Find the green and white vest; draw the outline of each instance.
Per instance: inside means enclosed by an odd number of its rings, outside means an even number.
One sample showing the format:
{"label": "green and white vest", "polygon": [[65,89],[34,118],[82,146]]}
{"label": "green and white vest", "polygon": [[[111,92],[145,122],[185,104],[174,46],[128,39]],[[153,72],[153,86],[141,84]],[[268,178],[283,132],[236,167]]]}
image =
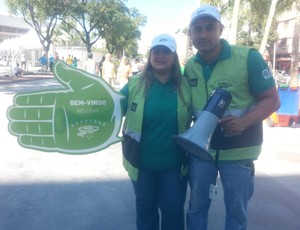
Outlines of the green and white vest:
{"label": "green and white vest", "polygon": [[[126,113],[122,131],[123,133],[122,149],[123,151],[123,165],[131,179],[137,180],[138,176],[139,162],[139,145],[141,137],[142,126],[144,106],[145,100],[144,92],[145,84],[141,79],[139,75],[138,75],[131,78],[129,82],[129,91],[128,108]],[[190,127],[192,114],[191,105],[191,100],[190,89],[188,83],[185,79],[181,79],[181,91],[184,102],[177,91],[178,103],[177,107],[178,127],[178,133],[181,133],[185,131]],[[187,168],[185,164],[182,168],[182,175],[187,174]]]}
{"label": "green and white vest", "polygon": [[[193,58],[188,61],[185,67],[185,74],[189,81],[191,87],[193,107],[194,113],[196,117],[200,116],[202,110],[206,104],[210,95],[216,88],[220,87],[229,92],[232,96],[232,100],[224,116],[229,115],[239,116],[240,117],[246,114],[256,103],[254,96],[250,92],[248,81],[247,62],[249,50],[248,48],[235,46],[231,46],[231,56],[229,59],[219,60],[218,61],[208,81],[206,82],[203,75],[202,65]],[[261,151],[262,138],[262,124],[261,122],[250,127],[240,134],[233,136],[226,136],[219,125],[216,129],[212,137],[210,144],[210,153],[215,159],[217,151],[219,152],[219,160],[222,161],[247,160],[252,160],[257,159]]]}

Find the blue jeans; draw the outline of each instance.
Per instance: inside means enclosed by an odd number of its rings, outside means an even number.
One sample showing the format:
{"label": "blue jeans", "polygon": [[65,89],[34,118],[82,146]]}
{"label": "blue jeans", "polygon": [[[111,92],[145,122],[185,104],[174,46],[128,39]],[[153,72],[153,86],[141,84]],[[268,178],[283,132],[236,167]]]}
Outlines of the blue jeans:
{"label": "blue jeans", "polygon": [[252,195],[254,187],[254,166],[252,161],[245,163],[234,163],[220,164],[218,168],[216,166],[214,161],[204,161],[194,156],[190,156],[189,173],[189,182],[191,189],[191,193],[187,215],[187,230],[206,230],[208,221],[208,213],[211,202],[209,195],[210,184],[215,184],[219,172],[224,192],[224,199],[226,210],[225,230],[245,230],[247,226],[247,205]]}
{"label": "blue jeans", "polygon": [[136,209],[137,217],[136,221],[137,225],[137,230],[160,230],[159,225],[160,221],[159,214],[159,208],[161,215],[161,230],[184,230],[185,217],[184,210],[184,205],[186,196],[187,182],[187,176],[181,176],[181,166],[171,170],[159,171],[139,169],[139,177],[137,181],[132,181],[133,186],[136,198]]}

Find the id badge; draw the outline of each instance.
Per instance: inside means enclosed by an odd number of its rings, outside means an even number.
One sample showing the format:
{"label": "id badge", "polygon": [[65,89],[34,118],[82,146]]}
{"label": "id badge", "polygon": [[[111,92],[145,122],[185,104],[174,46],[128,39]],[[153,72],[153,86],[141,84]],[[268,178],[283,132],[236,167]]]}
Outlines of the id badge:
{"label": "id badge", "polygon": [[217,200],[219,195],[218,194],[218,185],[212,184],[210,186],[209,194],[209,198],[212,200]]}

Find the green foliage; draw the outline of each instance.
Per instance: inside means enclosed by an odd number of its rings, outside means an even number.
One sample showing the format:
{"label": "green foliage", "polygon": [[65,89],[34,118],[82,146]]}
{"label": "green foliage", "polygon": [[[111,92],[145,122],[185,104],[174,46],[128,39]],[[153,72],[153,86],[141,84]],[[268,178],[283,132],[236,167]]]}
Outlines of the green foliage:
{"label": "green foliage", "polygon": [[[67,25],[63,23],[59,23],[56,27],[55,31],[54,32],[53,43],[58,46],[81,46],[81,40],[76,31]],[[69,23],[74,25],[75,24],[74,21],[70,21]]]}
{"label": "green foliage", "polygon": [[[24,20],[36,31],[44,48],[45,52],[48,52],[50,45],[53,39],[57,43],[64,43],[57,38],[62,35],[67,36],[67,40],[71,43],[78,44],[81,42],[85,45],[88,52],[91,52],[93,45],[97,42],[99,38],[105,39],[108,51],[119,56],[124,52],[131,55],[137,55],[137,43],[141,35],[139,27],[144,25],[146,21],[145,17],[140,14],[135,8],[128,9],[125,4],[125,0],[36,0],[6,0],[6,3],[11,13],[16,15],[23,16]],[[57,20],[59,18],[62,22],[55,31]]]}
{"label": "green foliage", "polygon": [[41,44],[45,52],[48,53],[52,40],[51,40],[53,36],[55,27],[57,22],[57,18],[59,14],[61,14],[64,10],[65,1],[57,0],[25,0],[27,1],[21,0],[6,0],[5,2],[7,6],[11,13],[18,16],[22,16],[25,22],[31,26],[36,32],[39,38]]}
{"label": "green foliage", "polygon": [[[259,49],[262,40],[272,0],[244,0],[241,4],[240,11],[237,44],[253,47]],[[277,41],[278,35],[276,31],[277,23],[276,18],[282,13],[288,10],[291,6],[294,0],[280,0],[277,5],[273,23],[268,37],[268,45],[267,50],[271,52],[274,42]]]}
{"label": "green foliage", "polygon": [[143,25],[145,22],[145,18],[141,15],[138,12],[135,8],[130,9],[126,9],[126,11],[115,13],[117,12],[111,12],[104,26],[102,27],[103,35],[106,41],[106,47],[109,52],[113,54],[116,54],[119,59],[122,56],[124,52],[128,55],[135,56],[137,53],[137,40],[140,39],[141,34],[139,30],[139,26]]}
{"label": "green foliage", "polygon": [[110,53],[119,55],[123,50],[128,50],[128,52],[133,53],[137,50],[137,40],[140,39],[140,32],[138,28],[139,26],[143,25],[144,20],[140,18],[144,18],[135,10],[128,9],[122,0],[76,0],[68,2],[67,9],[60,17],[60,18],[65,25],[77,33],[80,39],[85,45],[88,52],[91,52],[92,46],[97,42],[99,38],[105,39],[107,49]]}
{"label": "green foliage", "polygon": [[202,4],[209,4],[218,7],[222,16],[222,18],[229,18],[232,12],[234,3],[234,0],[202,0],[201,3]]}
{"label": "green foliage", "polygon": [[[259,48],[262,40],[272,0],[241,0],[241,4],[239,14],[239,18],[237,38],[237,44],[248,46],[256,48]],[[232,15],[234,0],[202,0],[201,3],[214,5],[219,7],[222,17],[223,22],[228,20],[229,24],[225,26],[229,27]],[[295,0],[278,0],[276,11],[274,19],[282,13],[290,9],[291,6]],[[276,41],[278,36],[276,30],[276,20],[274,20],[272,26],[269,36],[268,41],[269,47],[272,47],[272,44]]]}

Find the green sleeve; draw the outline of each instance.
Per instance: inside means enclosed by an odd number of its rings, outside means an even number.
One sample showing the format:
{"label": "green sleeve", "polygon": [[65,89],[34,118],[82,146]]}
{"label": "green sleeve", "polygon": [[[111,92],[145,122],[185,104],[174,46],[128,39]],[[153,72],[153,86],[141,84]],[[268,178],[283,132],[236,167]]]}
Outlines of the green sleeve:
{"label": "green sleeve", "polygon": [[252,49],[249,51],[248,58],[248,73],[249,85],[250,89],[253,94],[259,94],[275,86],[275,81],[269,68],[267,64],[258,50]]}
{"label": "green sleeve", "polygon": [[125,98],[121,100],[121,104],[123,113],[124,116],[126,114],[128,107],[129,90],[128,84],[128,82],[121,90],[120,88],[120,92]]}

